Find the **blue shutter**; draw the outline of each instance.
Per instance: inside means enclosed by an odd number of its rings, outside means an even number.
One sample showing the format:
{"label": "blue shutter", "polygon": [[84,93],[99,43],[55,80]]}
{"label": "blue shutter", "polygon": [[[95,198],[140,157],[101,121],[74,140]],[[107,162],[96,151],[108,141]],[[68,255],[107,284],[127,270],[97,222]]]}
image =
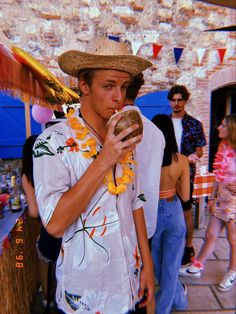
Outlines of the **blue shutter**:
{"label": "blue shutter", "polygon": [[[0,91],[0,158],[4,159],[13,158],[22,158],[22,147],[26,139],[25,116],[24,107],[24,103],[18,99],[16,99]],[[41,125],[35,122],[31,116],[31,134],[40,134],[42,131]]]}
{"label": "blue shutter", "polygon": [[151,120],[156,114],[170,114],[171,112],[171,108],[169,102],[167,98],[168,91],[160,91],[156,92],[153,92],[137,98],[135,102],[135,104],[139,107],[141,111],[145,116]]}

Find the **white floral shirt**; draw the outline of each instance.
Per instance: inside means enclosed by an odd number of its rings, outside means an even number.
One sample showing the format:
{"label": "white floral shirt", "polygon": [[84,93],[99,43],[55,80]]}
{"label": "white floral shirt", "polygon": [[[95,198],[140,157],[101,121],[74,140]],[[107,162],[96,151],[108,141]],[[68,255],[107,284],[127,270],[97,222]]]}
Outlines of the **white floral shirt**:
{"label": "white floral shirt", "polygon": [[[56,299],[58,307],[66,313],[123,314],[133,309],[138,300],[138,294],[141,264],[141,260],[138,247],[132,211],[143,206],[143,195],[139,191],[136,175],[134,181],[127,186],[127,190],[118,196],[109,193],[105,184],[101,184],[83,213],[66,231],[63,236],[60,255],[57,262],[56,271],[57,282]],[[71,129],[67,119],[47,129],[38,137],[34,147],[34,175],[36,195],[42,222],[46,226],[50,220],[57,204],[62,194],[73,186],[80,178],[94,159],[90,158],[84,158],[79,140],[75,139],[75,131]],[[116,169],[116,178],[122,174],[122,166],[118,163]],[[102,150],[97,138],[97,151]],[[79,118],[80,123],[84,125],[83,120]]]}
{"label": "white floral shirt", "polygon": [[125,107],[125,110],[134,110],[138,111],[141,116],[143,123],[143,138],[140,144],[137,145],[136,150],[137,174],[143,194],[145,195],[144,211],[146,223],[148,238],[150,238],[153,236],[156,229],[158,211],[158,207],[160,187],[160,177],[163,155],[164,154],[165,142],[164,135],[155,124],[143,115],[138,107],[134,105],[129,105]]}

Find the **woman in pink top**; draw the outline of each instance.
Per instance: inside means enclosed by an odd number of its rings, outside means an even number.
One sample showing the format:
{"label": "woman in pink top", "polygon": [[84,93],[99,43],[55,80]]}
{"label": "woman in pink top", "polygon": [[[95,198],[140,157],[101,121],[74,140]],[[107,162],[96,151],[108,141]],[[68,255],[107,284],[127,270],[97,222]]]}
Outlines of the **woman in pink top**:
{"label": "woman in pink top", "polygon": [[219,136],[222,140],[219,146],[213,166],[216,179],[216,183],[212,195],[209,200],[209,210],[212,215],[206,232],[206,240],[202,247],[198,256],[189,267],[180,272],[181,275],[199,278],[204,267],[205,262],[214,249],[215,243],[221,231],[225,227],[227,231],[227,237],[230,247],[230,251],[229,270],[217,286],[218,290],[223,291],[228,291],[235,285],[236,281],[236,176],[235,178],[236,170],[236,114],[232,114],[225,117],[221,124],[218,128]]}

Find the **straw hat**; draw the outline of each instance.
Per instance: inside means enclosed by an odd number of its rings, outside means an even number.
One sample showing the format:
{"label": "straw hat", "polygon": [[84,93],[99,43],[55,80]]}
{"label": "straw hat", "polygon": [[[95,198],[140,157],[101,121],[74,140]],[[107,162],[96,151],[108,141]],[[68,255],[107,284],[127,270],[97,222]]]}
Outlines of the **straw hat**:
{"label": "straw hat", "polygon": [[71,50],[64,53],[59,57],[58,63],[63,72],[75,77],[78,77],[78,72],[84,69],[107,69],[118,70],[130,73],[130,74],[135,75],[139,73],[152,66],[152,63],[145,59],[137,56],[134,56],[131,51],[125,43],[119,42],[105,38],[96,38],[89,43],[87,47],[86,52],[82,52],[77,50]]}

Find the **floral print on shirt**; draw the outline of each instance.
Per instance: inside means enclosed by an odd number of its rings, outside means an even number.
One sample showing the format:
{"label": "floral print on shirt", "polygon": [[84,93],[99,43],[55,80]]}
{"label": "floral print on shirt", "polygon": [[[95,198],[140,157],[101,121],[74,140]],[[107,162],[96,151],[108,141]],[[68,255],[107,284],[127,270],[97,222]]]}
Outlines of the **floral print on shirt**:
{"label": "floral print on shirt", "polygon": [[[99,313],[103,314],[120,313],[125,313],[133,309],[138,300],[139,282],[142,263],[137,241],[132,211],[142,207],[144,201],[135,175],[133,183],[127,186],[127,190],[123,194],[113,195],[108,193],[106,184],[101,184],[80,216],[65,232],[62,239],[62,247],[56,268],[57,283],[56,300],[59,308],[68,314],[73,313]],[[76,183],[96,157],[85,158],[83,154],[86,149],[79,140],[74,141],[76,136],[65,120],[45,130],[36,141],[34,148],[34,161],[35,189],[41,217],[45,227],[50,220],[61,195]],[[122,165],[117,164],[115,176],[119,178],[122,174]],[[101,146],[97,143],[96,151],[101,151]],[[130,166],[135,169],[134,165]]]}

